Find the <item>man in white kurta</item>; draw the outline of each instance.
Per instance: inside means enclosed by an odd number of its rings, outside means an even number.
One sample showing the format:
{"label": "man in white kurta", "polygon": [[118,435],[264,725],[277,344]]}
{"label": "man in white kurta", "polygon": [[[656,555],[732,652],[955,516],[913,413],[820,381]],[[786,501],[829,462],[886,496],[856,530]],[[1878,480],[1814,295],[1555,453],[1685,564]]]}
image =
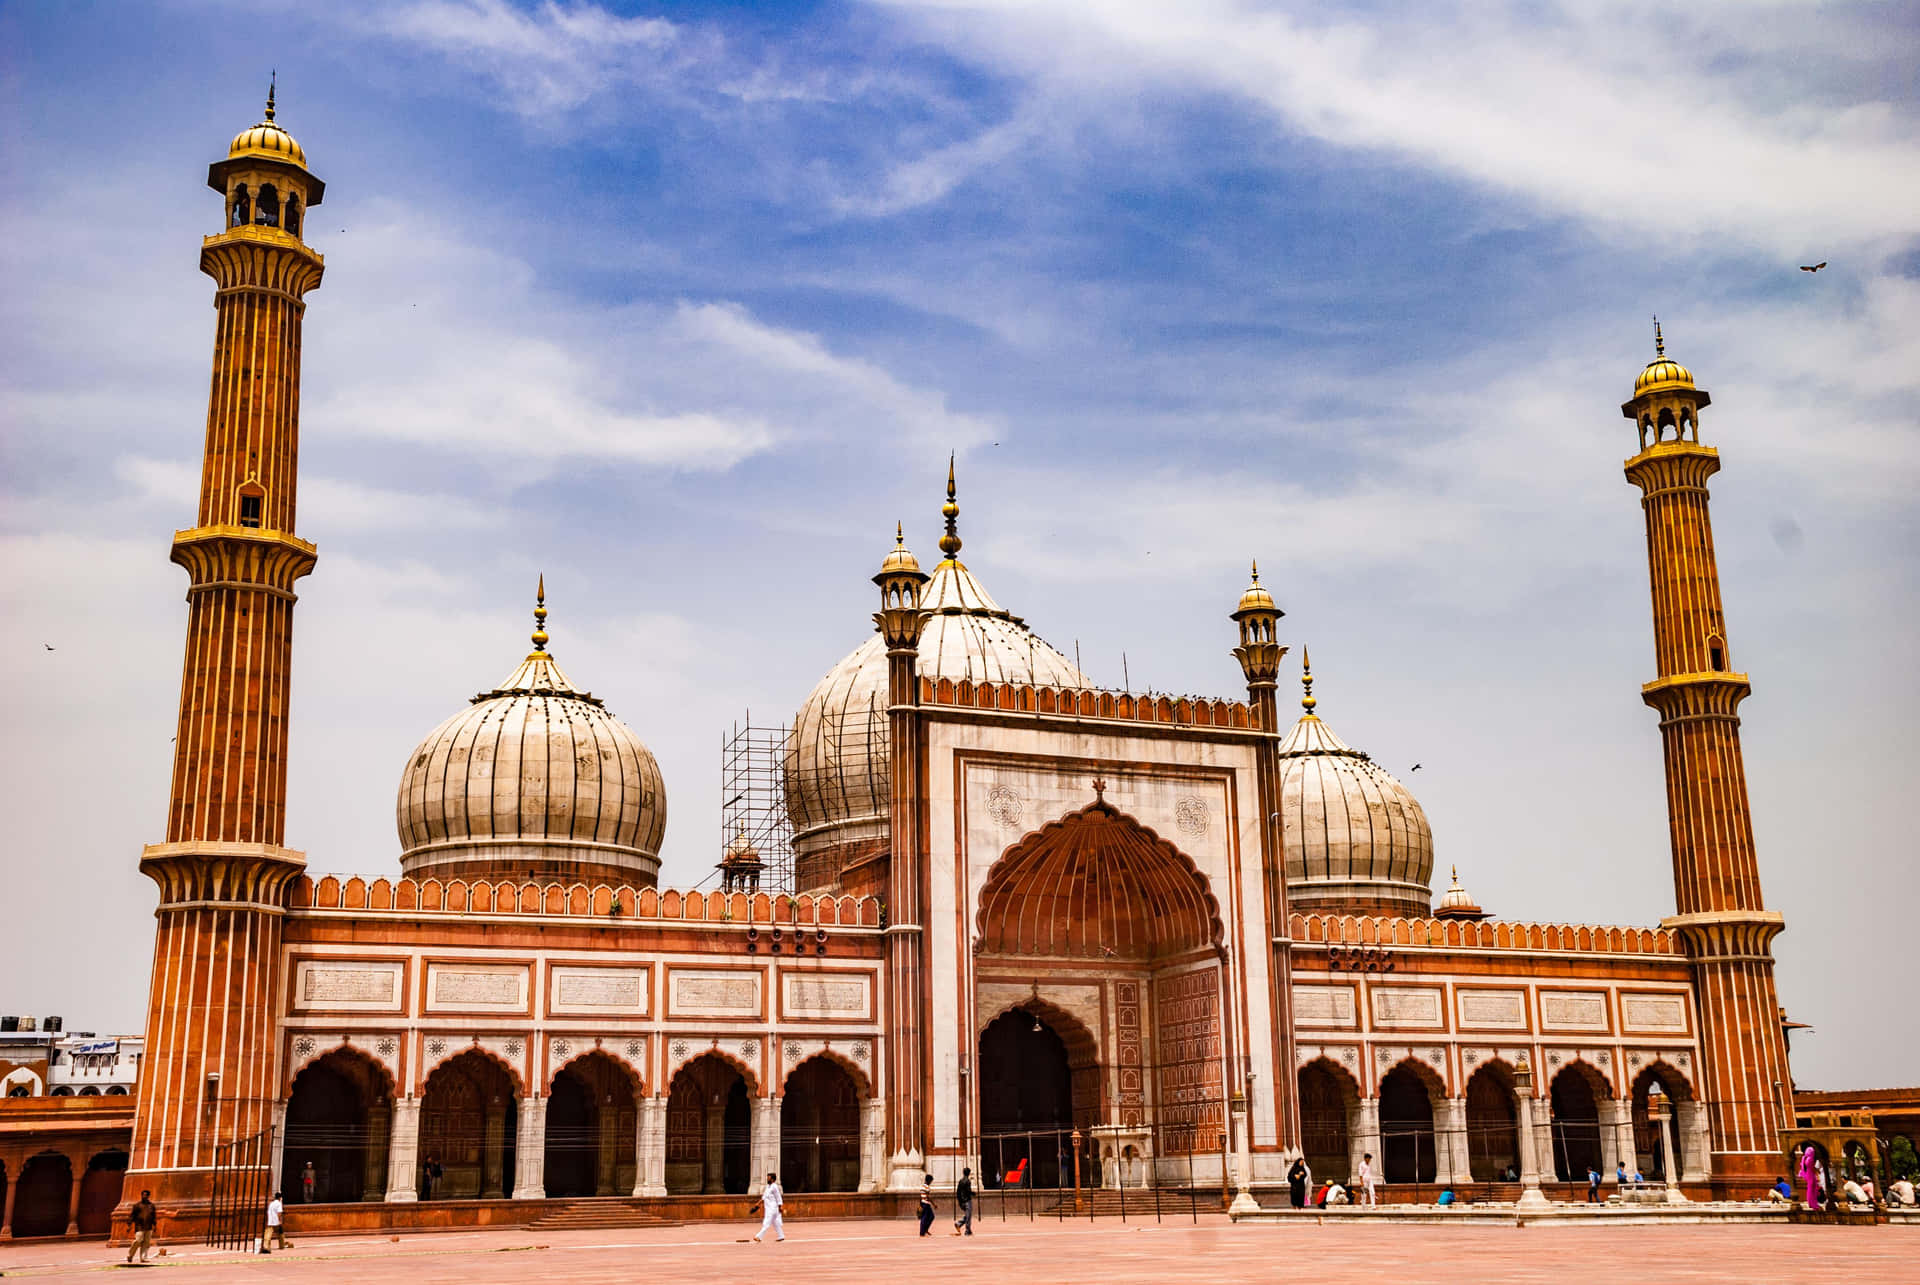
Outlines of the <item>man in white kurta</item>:
{"label": "man in white kurta", "polygon": [[760,1230],[753,1239],[758,1244],[770,1229],[774,1232],[777,1242],[785,1239],[782,1214],[783,1194],[776,1174],[769,1172],[761,1197],[763,1209],[763,1222]]}

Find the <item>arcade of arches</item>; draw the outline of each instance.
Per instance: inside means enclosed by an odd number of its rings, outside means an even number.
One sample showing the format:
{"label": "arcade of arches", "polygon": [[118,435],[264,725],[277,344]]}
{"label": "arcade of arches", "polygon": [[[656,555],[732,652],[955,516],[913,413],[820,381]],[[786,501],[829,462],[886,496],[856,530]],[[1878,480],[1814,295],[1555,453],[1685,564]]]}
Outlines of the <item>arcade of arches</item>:
{"label": "arcade of arches", "polygon": [[1619,1163],[1653,1181],[1667,1174],[1658,1128],[1648,1120],[1648,1093],[1656,1082],[1675,1106],[1671,1130],[1678,1174],[1693,1182],[1704,1176],[1689,1156],[1706,1124],[1688,1082],[1664,1063],[1646,1067],[1634,1080],[1630,1099],[1616,1099],[1604,1074],[1578,1060],[1561,1067],[1541,1088],[1533,1106],[1534,1136],[1530,1149],[1521,1133],[1513,1068],[1498,1058],[1479,1065],[1468,1078],[1464,1096],[1449,1100],[1437,1075],[1413,1060],[1403,1060],[1383,1076],[1373,1097],[1364,1096],[1349,1071],[1321,1055],[1299,1068],[1296,1079],[1302,1122],[1302,1149],[1316,1179],[1346,1180],[1355,1171],[1363,1151],[1375,1154],[1376,1171],[1387,1184],[1518,1182],[1536,1155],[1540,1180],[1584,1186],[1590,1165],[1609,1183]]}
{"label": "arcade of arches", "polygon": [[665,1183],[668,1193],[745,1194],[754,1184],[751,1150],[752,1098],[746,1078],[737,1066],[715,1053],[705,1054],[682,1067],[672,1079],[667,1107]]}
{"label": "arcade of arches", "polygon": [[[983,1018],[975,1051],[979,1153],[990,1184],[1027,1161],[1023,1180],[1039,1187],[1072,1182],[1072,1132],[1082,1133],[1082,1181],[1101,1182],[1101,1162],[1141,1150],[1169,1159],[1216,1153],[1226,1123],[1225,1054],[1220,1002],[1223,931],[1217,902],[1190,857],[1102,800],[1040,827],[1009,848],[989,871],[978,897],[976,970]],[[1014,987],[1031,991],[1024,1000],[987,1002],[988,987],[1002,995]],[[1078,1013],[1112,1014],[1096,1032]],[[1095,1130],[1113,1135],[1101,1144],[1090,1141]]]}
{"label": "arcade of arches", "polygon": [[127,1152],[116,1147],[91,1153],[44,1150],[33,1153],[10,1153],[0,1156],[0,1228],[0,1239],[105,1235],[110,1229],[112,1214],[119,1200],[128,1161]]}
{"label": "arcade of arches", "polygon": [[637,1112],[632,1077],[624,1067],[605,1054],[594,1051],[560,1068],[551,1082],[546,1107],[543,1169],[545,1194],[551,1197],[628,1194],[635,1189],[637,1172]]}
{"label": "arcade of arches", "polygon": [[788,1076],[781,1097],[780,1161],[778,1169],[783,1187],[790,1192],[852,1192],[860,1189],[863,1142],[862,1092],[853,1075],[841,1063],[824,1056],[814,1056],[799,1064]]}
{"label": "arcade of arches", "polygon": [[[519,1103],[512,1074],[498,1062],[478,1050],[469,1050],[437,1066],[430,1075],[421,1101],[418,1138],[419,1173],[417,1190],[422,1198],[501,1198],[514,1189]],[[436,1166],[441,1176],[430,1177]]]}

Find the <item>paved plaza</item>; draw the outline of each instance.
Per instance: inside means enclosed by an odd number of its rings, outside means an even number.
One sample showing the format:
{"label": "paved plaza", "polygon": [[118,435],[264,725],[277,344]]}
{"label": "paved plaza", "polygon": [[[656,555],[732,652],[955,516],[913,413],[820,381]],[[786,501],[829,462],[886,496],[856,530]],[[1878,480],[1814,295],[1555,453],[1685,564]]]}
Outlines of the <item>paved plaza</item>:
{"label": "paved plaza", "polygon": [[[311,1238],[269,1258],[177,1246],[147,1270],[172,1283],[280,1280],[378,1285],[564,1279],[571,1285],[657,1281],[981,1281],[1012,1285],[1034,1282],[1297,1281],[1305,1282],[1470,1280],[1477,1284],[1621,1280],[1643,1285],[1699,1281],[1912,1281],[1920,1238],[1912,1229],[1754,1226],[1501,1227],[1234,1225],[1218,1214],[1190,1223],[992,1223],[970,1240],[952,1238],[945,1223],[927,1240],[917,1239],[911,1221],[823,1221],[792,1224],[785,1244],[742,1243],[758,1223],[708,1224],[649,1230],[533,1234],[522,1229],[387,1237]],[[8,1277],[70,1277],[118,1269],[124,1253],[93,1242],[11,1246],[0,1251],[0,1270]]]}

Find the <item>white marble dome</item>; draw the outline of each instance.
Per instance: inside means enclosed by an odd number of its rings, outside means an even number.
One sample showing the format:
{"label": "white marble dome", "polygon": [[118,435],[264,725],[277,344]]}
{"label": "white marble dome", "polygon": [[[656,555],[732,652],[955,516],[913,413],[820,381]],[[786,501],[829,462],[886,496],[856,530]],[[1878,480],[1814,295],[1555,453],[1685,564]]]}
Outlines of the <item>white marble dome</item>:
{"label": "white marble dome", "polygon": [[[888,832],[887,708],[888,666],[884,640],[876,632],[840,662],[815,686],[796,715],[786,754],[786,804],[793,827],[797,870],[804,885],[816,886],[839,871],[822,867],[822,857],[835,850],[856,858],[861,845],[876,845]],[[948,555],[935,567],[924,590],[923,606],[930,614],[918,647],[918,673],[931,678],[1076,687],[1088,684],[1073,663],[1031,631],[1022,619],[1002,608],[957,557],[960,542],[951,525],[942,546]]]}
{"label": "white marble dome", "polygon": [[514,877],[654,886],[667,811],[664,784],[655,758],[634,732],[591,694],[577,689],[548,652],[543,628],[534,634],[535,648],[506,680],[429,733],[408,760],[398,792],[397,819],[403,872],[418,878]]}
{"label": "white marble dome", "polygon": [[1407,788],[1368,756],[1344,743],[1315,713],[1309,669],[1302,676],[1308,687],[1304,713],[1279,747],[1281,812],[1288,898],[1292,909],[1308,913],[1380,914],[1425,917],[1431,912],[1432,835],[1425,813]]}

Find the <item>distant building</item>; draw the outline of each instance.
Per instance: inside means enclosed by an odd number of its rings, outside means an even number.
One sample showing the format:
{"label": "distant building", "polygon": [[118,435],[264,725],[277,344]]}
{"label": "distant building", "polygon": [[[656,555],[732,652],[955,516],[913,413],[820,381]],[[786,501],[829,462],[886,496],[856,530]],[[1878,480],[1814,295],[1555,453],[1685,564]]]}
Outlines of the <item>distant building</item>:
{"label": "distant building", "polygon": [[63,1032],[57,1024],[47,1030],[30,1018],[12,1018],[7,1029],[0,1029],[0,1098],[130,1095],[136,1088],[145,1041],[143,1036],[99,1036],[91,1032]]}

